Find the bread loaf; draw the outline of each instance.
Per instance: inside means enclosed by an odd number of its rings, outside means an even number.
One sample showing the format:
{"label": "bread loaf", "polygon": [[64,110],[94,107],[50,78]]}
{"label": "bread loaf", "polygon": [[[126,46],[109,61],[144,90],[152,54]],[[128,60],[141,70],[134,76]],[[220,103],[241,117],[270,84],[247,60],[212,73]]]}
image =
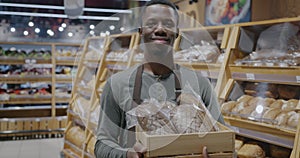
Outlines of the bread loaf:
{"label": "bread loaf", "polygon": [[277,100],[270,105],[269,107],[272,108],[280,108],[281,110],[283,103],[284,105],[284,100],[280,99]]}
{"label": "bread loaf", "polygon": [[253,96],[247,95],[242,95],[241,97],[237,99],[237,102],[242,102],[247,103],[251,98],[252,100]]}
{"label": "bread loaf", "polygon": [[264,113],[263,118],[265,121],[265,122],[269,123],[273,121],[281,111],[281,109],[275,108],[271,108],[269,109]]}
{"label": "bread loaf", "polygon": [[274,145],[270,145],[270,156],[273,158],[289,158],[291,153],[291,150],[286,148],[281,147]]}
{"label": "bread loaf", "polygon": [[87,145],[87,152],[93,155],[94,155],[94,149],[96,141],[97,140],[96,137],[93,136],[93,138],[92,136]]}
{"label": "bread loaf", "polygon": [[291,99],[296,97],[297,93],[297,87],[289,85],[278,85],[278,88],[279,98],[286,99]]}
{"label": "bread loaf", "polygon": [[287,111],[291,111],[296,109],[294,108],[296,108],[299,101],[300,100],[293,99],[288,100],[285,104],[282,105],[282,110]]}
{"label": "bread loaf", "polygon": [[249,106],[247,102],[239,102],[239,104],[238,102],[232,110],[232,113],[237,113],[235,114],[241,113],[239,112],[245,108],[245,107]]}
{"label": "bread loaf", "polygon": [[239,114],[243,115],[247,117],[248,115],[249,117],[251,113],[255,110],[256,106],[250,105],[243,108],[243,109],[239,111]]}
{"label": "bread loaf", "polygon": [[288,113],[289,117],[287,123],[288,127],[295,129],[297,128],[298,122],[300,118],[300,114],[295,112],[296,111],[292,111]]}
{"label": "bread loaf", "polygon": [[74,126],[70,128],[65,135],[66,139],[67,140],[73,144],[80,148],[82,148],[83,143],[84,145],[85,138],[85,134],[84,130],[83,130],[78,126]]}
{"label": "bread loaf", "polygon": [[241,158],[263,158],[265,157],[265,153],[262,148],[258,145],[252,144],[244,144],[238,152],[238,157]]}
{"label": "bread loaf", "polygon": [[263,116],[266,111],[270,109],[269,107],[259,106],[257,106],[255,110],[254,109],[250,115],[252,117],[258,120],[260,120]]}
{"label": "bread loaf", "polygon": [[275,120],[277,125],[284,127],[288,124],[287,123],[289,116],[287,112],[284,111],[280,113],[276,116]]}
{"label": "bread loaf", "polygon": [[223,115],[228,115],[228,113],[232,111],[232,110],[235,106],[237,103],[236,101],[228,101],[230,102],[226,102],[222,104],[221,109]]}
{"label": "bread loaf", "polygon": [[242,146],[244,144],[242,140],[235,139],[235,151],[237,152]]}

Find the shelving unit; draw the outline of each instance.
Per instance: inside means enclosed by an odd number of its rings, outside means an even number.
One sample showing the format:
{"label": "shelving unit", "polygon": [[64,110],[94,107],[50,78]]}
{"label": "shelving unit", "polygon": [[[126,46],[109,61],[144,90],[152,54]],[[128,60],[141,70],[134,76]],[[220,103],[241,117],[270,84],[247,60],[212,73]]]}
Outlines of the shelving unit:
{"label": "shelving unit", "polygon": [[[2,93],[1,96],[5,96],[0,101],[1,106],[0,111],[1,115],[0,120],[1,127],[0,134],[1,139],[7,139],[7,137],[12,137],[16,140],[15,136],[31,136],[42,137],[46,134],[61,134],[64,130],[67,121],[66,116],[67,104],[57,106],[57,104],[66,103],[69,102],[63,99],[56,99],[56,86],[57,82],[56,78],[55,69],[58,63],[64,64],[62,63],[66,61],[55,62],[59,56],[56,53],[56,49],[59,48],[65,51],[71,47],[74,49],[74,55],[78,53],[77,51],[81,44],[51,43],[27,42],[0,42],[2,50],[0,57],[0,63],[2,66],[13,67],[12,72],[0,75],[0,82],[5,85],[12,85],[16,88],[28,87],[29,88],[27,92],[16,89],[12,89],[13,93],[9,94]],[[49,85],[46,89],[49,93],[38,87],[42,85]],[[69,59],[67,64],[74,63],[76,64],[74,59]],[[61,82],[67,82],[71,83],[71,79],[67,81],[58,81]],[[26,68],[26,72],[22,70]],[[32,92],[38,92],[35,94]]]}
{"label": "shelving unit", "polygon": [[[214,86],[217,81],[221,65],[224,62],[223,57],[225,53],[229,40],[230,34],[232,29],[232,25],[224,25],[222,26],[211,26],[196,28],[188,28],[180,30],[180,35],[177,39],[174,44],[175,54],[174,53],[175,62],[179,64],[190,68],[200,72],[203,76],[209,78],[212,82]],[[183,52],[181,56],[178,52]]]}
{"label": "shelving unit", "polygon": [[[266,37],[262,37],[263,32],[275,26],[278,27],[283,26],[284,23],[292,24],[299,28],[300,17],[296,18],[289,18],[256,22],[244,23],[234,25],[232,31],[226,53],[224,62],[222,65],[221,74],[219,74],[219,81],[216,88],[220,90],[218,95],[221,103],[231,101],[236,101],[241,95],[253,95],[254,97],[271,98],[278,100],[283,99],[286,101],[293,99],[299,100],[299,95],[298,93],[300,85],[299,83],[300,69],[299,63],[295,65],[288,65],[282,60],[266,59],[256,60],[250,54],[255,55],[252,51],[263,52],[264,49],[258,41]],[[254,118],[253,121],[247,114],[239,117],[232,113],[224,117],[226,122],[234,127],[237,134],[238,135],[264,142],[270,144],[280,146],[292,150],[296,133],[298,134],[295,129],[286,128],[269,122],[265,123],[266,120],[259,121]],[[276,86],[293,87],[294,89],[288,90],[296,93],[296,95],[284,96],[280,94],[280,90]],[[263,89],[261,85],[271,86],[275,86],[275,90],[269,90],[267,86]],[[251,89],[250,84],[261,88]],[[262,47],[256,50],[257,46]],[[269,49],[269,55],[271,53]],[[293,64],[291,61],[289,64]]]}

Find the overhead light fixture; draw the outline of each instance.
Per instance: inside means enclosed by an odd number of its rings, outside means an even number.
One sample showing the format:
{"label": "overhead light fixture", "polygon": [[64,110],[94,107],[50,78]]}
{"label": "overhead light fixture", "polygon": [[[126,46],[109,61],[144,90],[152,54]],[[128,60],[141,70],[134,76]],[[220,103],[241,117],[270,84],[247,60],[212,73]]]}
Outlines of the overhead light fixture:
{"label": "overhead light fixture", "polygon": [[64,29],[63,27],[59,27],[58,29],[61,33]]}
{"label": "overhead light fixture", "polygon": [[114,24],[113,26],[112,24],[109,28],[110,30],[114,30],[115,28]]}
{"label": "overhead light fixture", "polygon": [[61,27],[66,28],[67,24],[66,26],[66,23],[62,23],[61,26]]}
{"label": "overhead light fixture", "polygon": [[92,23],[89,27],[90,29],[94,29],[95,27]]}
{"label": "overhead light fixture", "polygon": [[15,32],[17,30],[13,27],[11,27],[10,30],[11,32]]}
{"label": "overhead light fixture", "polygon": [[33,27],[34,25],[34,24],[31,20],[28,24],[28,26]]}
{"label": "overhead light fixture", "polygon": [[35,28],[35,32],[38,33],[40,32],[40,29],[39,28]]}
{"label": "overhead light fixture", "polygon": [[72,37],[73,35],[72,31],[71,33],[70,31],[68,34],[69,37]]}
{"label": "overhead light fixture", "polygon": [[[26,16],[41,17],[45,17],[62,18],[68,18],[68,16],[63,14],[56,14],[42,13],[38,13],[22,12],[18,12],[4,11],[0,11],[0,15],[13,15]],[[121,19],[118,17],[111,17],[95,16],[79,16],[78,19],[96,20],[105,20],[118,21]]]}
{"label": "overhead light fixture", "polygon": [[[63,10],[66,8],[63,6],[58,6],[44,5],[28,4],[12,3],[0,3],[0,6],[17,7],[27,8],[31,8],[48,9]],[[110,9],[94,8],[83,8],[83,11],[94,12],[100,12],[117,13],[132,13],[132,11],[131,10],[115,9]]]}
{"label": "overhead light fixture", "polygon": [[23,33],[26,37],[29,33],[28,31],[24,31]]}

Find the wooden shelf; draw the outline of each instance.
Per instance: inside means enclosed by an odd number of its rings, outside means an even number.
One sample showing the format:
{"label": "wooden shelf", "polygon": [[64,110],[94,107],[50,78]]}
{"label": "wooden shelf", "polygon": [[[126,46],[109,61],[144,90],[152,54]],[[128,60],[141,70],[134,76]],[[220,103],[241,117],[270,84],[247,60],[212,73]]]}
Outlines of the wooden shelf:
{"label": "wooden shelf", "polygon": [[73,79],[71,75],[56,75],[56,83],[72,83],[72,81]]}
{"label": "wooden shelf", "polygon": [[0,64],[15,65],[20,65],[25,64],[28,62],[26,61],[34,62],[36,64],[51,64],[51,56],[49,59],[39,58],[30,58],[24,57],[26,58],[20,57],[12,57],[0,56]]}
{"label": "wooden shelf", "polygon": [[0,82],[12,83],[16,83],[16,84],[20,83],[33,82],[46,82],[50,83],[53,81],[51,80],[52,76],[50,75],[0,75]]}
{"label": "wooden shelf", "polygon": [[78,60],[80,60],[75,57],[63,57],[57,56],[56,59],[56,65],[60,65],[73,66],[77,66],[78,64]]}

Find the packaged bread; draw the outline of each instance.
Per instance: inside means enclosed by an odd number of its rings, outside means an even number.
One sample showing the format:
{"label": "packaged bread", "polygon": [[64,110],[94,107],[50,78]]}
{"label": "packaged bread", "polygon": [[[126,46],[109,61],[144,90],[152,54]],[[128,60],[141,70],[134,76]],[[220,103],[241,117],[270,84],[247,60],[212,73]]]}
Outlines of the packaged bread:
{"label": "packaged bread", "polygon": [[247,103],[251,98],[252,100],[253,96],[247,95],[242,95],[241,97],[237,99],[237,102],[242,102]]}
{"label": "packaged bread", "polygon": [[74,126],[70,128],[65,135],[66,139],[67,140],[78,147],[81,148],[84,143],[85,139],[85,134],[84,130],[83,130],[78,126]]}
{"label": "packaged bread", "polygon": [[274,145],[270,145],[270,156],[273,158],[289,158],[291,153],[291,150],[286,148]]}
{"label": "packaged bread", "polygon": [[236,139],[235,140],[235,150],[236,152],[241,148],[244,143],[242,140]]}
{"label": "packaged bread", "polygon": [[270,106],[274,101],[275,103],[275,99],[271,98],[254,97],[254,98],[248,101],[248,104],[254,106],[260,105],[265,106]]}
{"label": "packaged bread", "polygon": [[265,158],[265,153],[263,149],[258,145],[254,144],[244,144],[240,149],[238,152],[238,157],[241,158]]}
{"label": "packaged bread", "polygon": [[287,123],[289,117],[288,112],[284,111],[283,111],[277,115],[275,119],[276,124],[280,126],[284,127],[288,124]]}
{"label": "packaged bread", "polygon": [[296,111],[291,111],[288,113],[289,117],[287,122],[287,126],[291,128],[296,129],[298,124],[298,122],[300,118],[300,114],[295,112]]}
{"label": "packaged bread", "polygon": [[293,99],[288,100],[285,104],[282,105],[282,110],[286,111],[290,111],[295,110],[296,106],[297,107],[299,100]]}
{"label": "packaged bread", "polygon": [[284,105],[284,100],[283,99],[279,99],[277,100],[270,105],[268,106],[271,108],[280,108],[281,110],[283,103]]}
{"label": "packaged bread", "polygon": [[250,117],[252,117],[256,119],[256,120],[260,120],[263,116],[266,111],[270,109],[269,107],[262,106],[258,105],[257,107],[256,105],[255,111],[254,109],[250,115]]}
{"label": "packaged bread", "polygon": [[221,107],[221,110],[223,115],[228,115],[226,114],[230,113],[237,103],[236,101],[230,101],[223,103]]}
{"label": "packaged bread", "polygon": [[264,119],[264,121],[269,123],[273,121],[281,111],[281,109],[277,108],[271,108],[267,110],[264,114],[262,118]]}

